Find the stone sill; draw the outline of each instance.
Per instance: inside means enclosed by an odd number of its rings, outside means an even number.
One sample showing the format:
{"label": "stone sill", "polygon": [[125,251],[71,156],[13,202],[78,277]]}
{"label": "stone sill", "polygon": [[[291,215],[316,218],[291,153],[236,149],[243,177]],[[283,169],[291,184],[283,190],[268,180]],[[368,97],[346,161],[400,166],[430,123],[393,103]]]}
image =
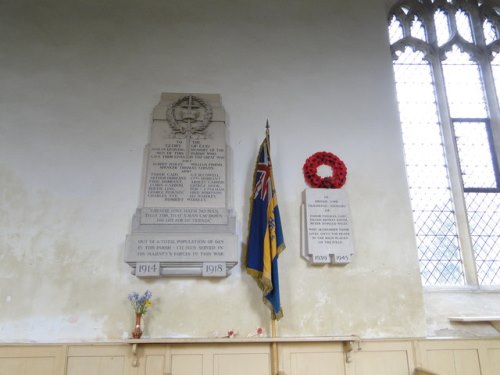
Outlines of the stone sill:
{"label": "stone sill", "polygon": [[450,322],[457,323],[482,323],[486,322],[491,324],[496,330],[500,332],[500,316],[453,316],[455,317],[450,317],[448,318]]}

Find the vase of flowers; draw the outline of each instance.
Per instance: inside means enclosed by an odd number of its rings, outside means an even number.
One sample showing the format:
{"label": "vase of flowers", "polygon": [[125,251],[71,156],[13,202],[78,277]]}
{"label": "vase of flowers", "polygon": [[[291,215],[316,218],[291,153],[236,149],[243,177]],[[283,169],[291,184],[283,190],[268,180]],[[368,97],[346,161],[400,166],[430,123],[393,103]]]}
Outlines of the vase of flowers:
{"label": "vase of flowers", "polygon": [[151,298],[152,294],[148,289],[141,297],[137,292],[133,292],[129,294],[128,298],[131,303],[135,313],[135,324],[134,328],[132,332],[132,338],[137,339],[141,337],[143,332],[141,325],[142,317],[148,310],[152,305]]}
{"label": "vase of flowers", "polygon": [[133,330],[132,331],[132,338],[137,339],[141,338],[143,331],[141,328],[141,323],[142,315],[140,314],[136,314],[135,317],[135,325]]}

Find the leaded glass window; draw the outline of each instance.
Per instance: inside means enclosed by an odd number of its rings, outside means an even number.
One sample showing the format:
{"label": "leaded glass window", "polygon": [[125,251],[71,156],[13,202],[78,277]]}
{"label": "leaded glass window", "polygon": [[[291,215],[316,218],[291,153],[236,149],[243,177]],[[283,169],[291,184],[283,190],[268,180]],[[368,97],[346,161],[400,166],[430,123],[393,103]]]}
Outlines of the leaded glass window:
{"label": "leaded glass window", "polygon": [[500,286],[500,178],[497,148],[500,143],[500,113],[498,100],[500,91],[500,4],[494,1],[466,0],[404,0],[395,4],[389,12],[388,25],[405,154],[406,167],[414,220],[422,281],[425,286],[458,286],[467,284],[482,286]]}

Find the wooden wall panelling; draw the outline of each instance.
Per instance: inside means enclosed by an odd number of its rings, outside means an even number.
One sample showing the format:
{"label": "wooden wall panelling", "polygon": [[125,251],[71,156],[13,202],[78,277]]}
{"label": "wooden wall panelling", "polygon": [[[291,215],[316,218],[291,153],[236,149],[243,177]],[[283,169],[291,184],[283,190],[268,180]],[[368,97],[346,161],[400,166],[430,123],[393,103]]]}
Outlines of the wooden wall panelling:
{"label": "wooden wall panelling", "polygon": [[257,374],[262,375],[271,375],[271,363],[270,344],[256,344],[251,345],[232,345],[216,347],[213,354],[213,375],[253,375]]}
{"label": "wooden wall panelling", "polygon": [[[267,342],[252,343],[244,342],[217,343],[205,342],[201,343],[142,343],[137,346],[137,355],[133,355],[133,345],[121,343],[69,344],[52,345],[40,344],[0,345],[0,375],[175,375],[271,375],[271,344]],[[500,375],[500,338],[474,339],[368,340],[354,343],[349,362],[343,342],[278,342],[281,371],[287,375],[412,375],[417,365],[439,375]],[[137,359],[137,366],[132,365]]]}
{"label": "wooden wall panelling", "polygon": [[359,348],[355,345],[352,357],[352,361],[346,364],[346,375],[412,375],[415,366],[414,351],[411,341],[361,341]]}
{"label": "wooden wall panelling", "polygon": [[139,367],[132,366],[132,359],[131,346],[118,344],[110,345],[100,344],[94,345],[74,345],[68,347],[67,364],[67,375],[138,375],[138,371]]}
{"label": "wooden wall panelling", "polygon": [[421,340],[417,342],[419,354],[423,366],[441,375],[500,375],[500,359],[498,359],[500,352],[500,339],[466,340]]}
{"label": "wooden wall panelling", "polygon": [[422,365],[432,371],[444,375],[485,375],[481,370],[478,348],[471,342],[465,347],[462,345],[457,345],[457,342],[437,341],[435,342],[419,343],[420,350],[422,353]]}
{"label": "wooden wall panelling", "polygon": [[481,375],[482,373],[477,349],[451,349],[449,350],[432,350],[427,353],[427,358],[429,365],[429,367],[440,374],[447,375]]}
{"label": "wooden wall panelling", "polygon": [[185,345],[172,345],[171,350],[171,375],[212,375],[211,366],[211,360],[210,345],[194,345],[189,344]]}
{"label": "wooden wall panelling", "polygon": [[60,345],[37,345],[33,346],[29,345],[15,345],[11,346],[0,346],[0,375],[29,375],[33,374],[42,375],[64,375],[64,362],[65,348]]}
{"label": "wooden wall panelling", "polygon": [[172,345],[171,352],[171,375],[252,375],[256,374],[263,375],[270,375],[270,353],[268,344],[229,344],[225,345]]}
{"label": "wooden wall panelling", "polygon": [[500,339],[499,342],[497,342],[495,347],[490,347],[486,349],[488,362],[490,369],[490,373],[495,374],[500,374]]}
{"label": "wooden wall panelling", "polygon": [[482,368],[486,363],[487,375],[500,375],[500,338],[494,340],[484,340],[478,341],[480,345],[480,358]]}
{"label": "wooden wall panelling", "polygon": [[345,374],[345,355],[342,342],[333,342],[331,343],[293,343],[279,344],[280,369],[287,375],[318,375]]}
{"label": "wooden wall panelling", "polygon": [[166,375],[171,373],[171,362],[170,345],[145,345],[143,346],[139,346],[137,355],[138,361],[138,375]]}

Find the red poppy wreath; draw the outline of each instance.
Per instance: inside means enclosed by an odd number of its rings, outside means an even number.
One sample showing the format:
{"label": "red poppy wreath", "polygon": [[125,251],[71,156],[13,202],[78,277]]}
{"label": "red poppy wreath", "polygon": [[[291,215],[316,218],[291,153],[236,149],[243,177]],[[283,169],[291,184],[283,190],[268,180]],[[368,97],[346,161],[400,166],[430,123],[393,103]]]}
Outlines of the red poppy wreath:
{"label": "red poppy wreath", "polygon": [[[343,161],[334,154],[327,152],[317,152],[307,159],[303,167],[303,171],[305,179],[308,185],[314,188],[324,188],[328,189],[333,188],[340,188],[346,183],[347,169]],[[320,177],[317,173],[317,168],[322,165],[326,165],[332,168],[332,176]]]}

